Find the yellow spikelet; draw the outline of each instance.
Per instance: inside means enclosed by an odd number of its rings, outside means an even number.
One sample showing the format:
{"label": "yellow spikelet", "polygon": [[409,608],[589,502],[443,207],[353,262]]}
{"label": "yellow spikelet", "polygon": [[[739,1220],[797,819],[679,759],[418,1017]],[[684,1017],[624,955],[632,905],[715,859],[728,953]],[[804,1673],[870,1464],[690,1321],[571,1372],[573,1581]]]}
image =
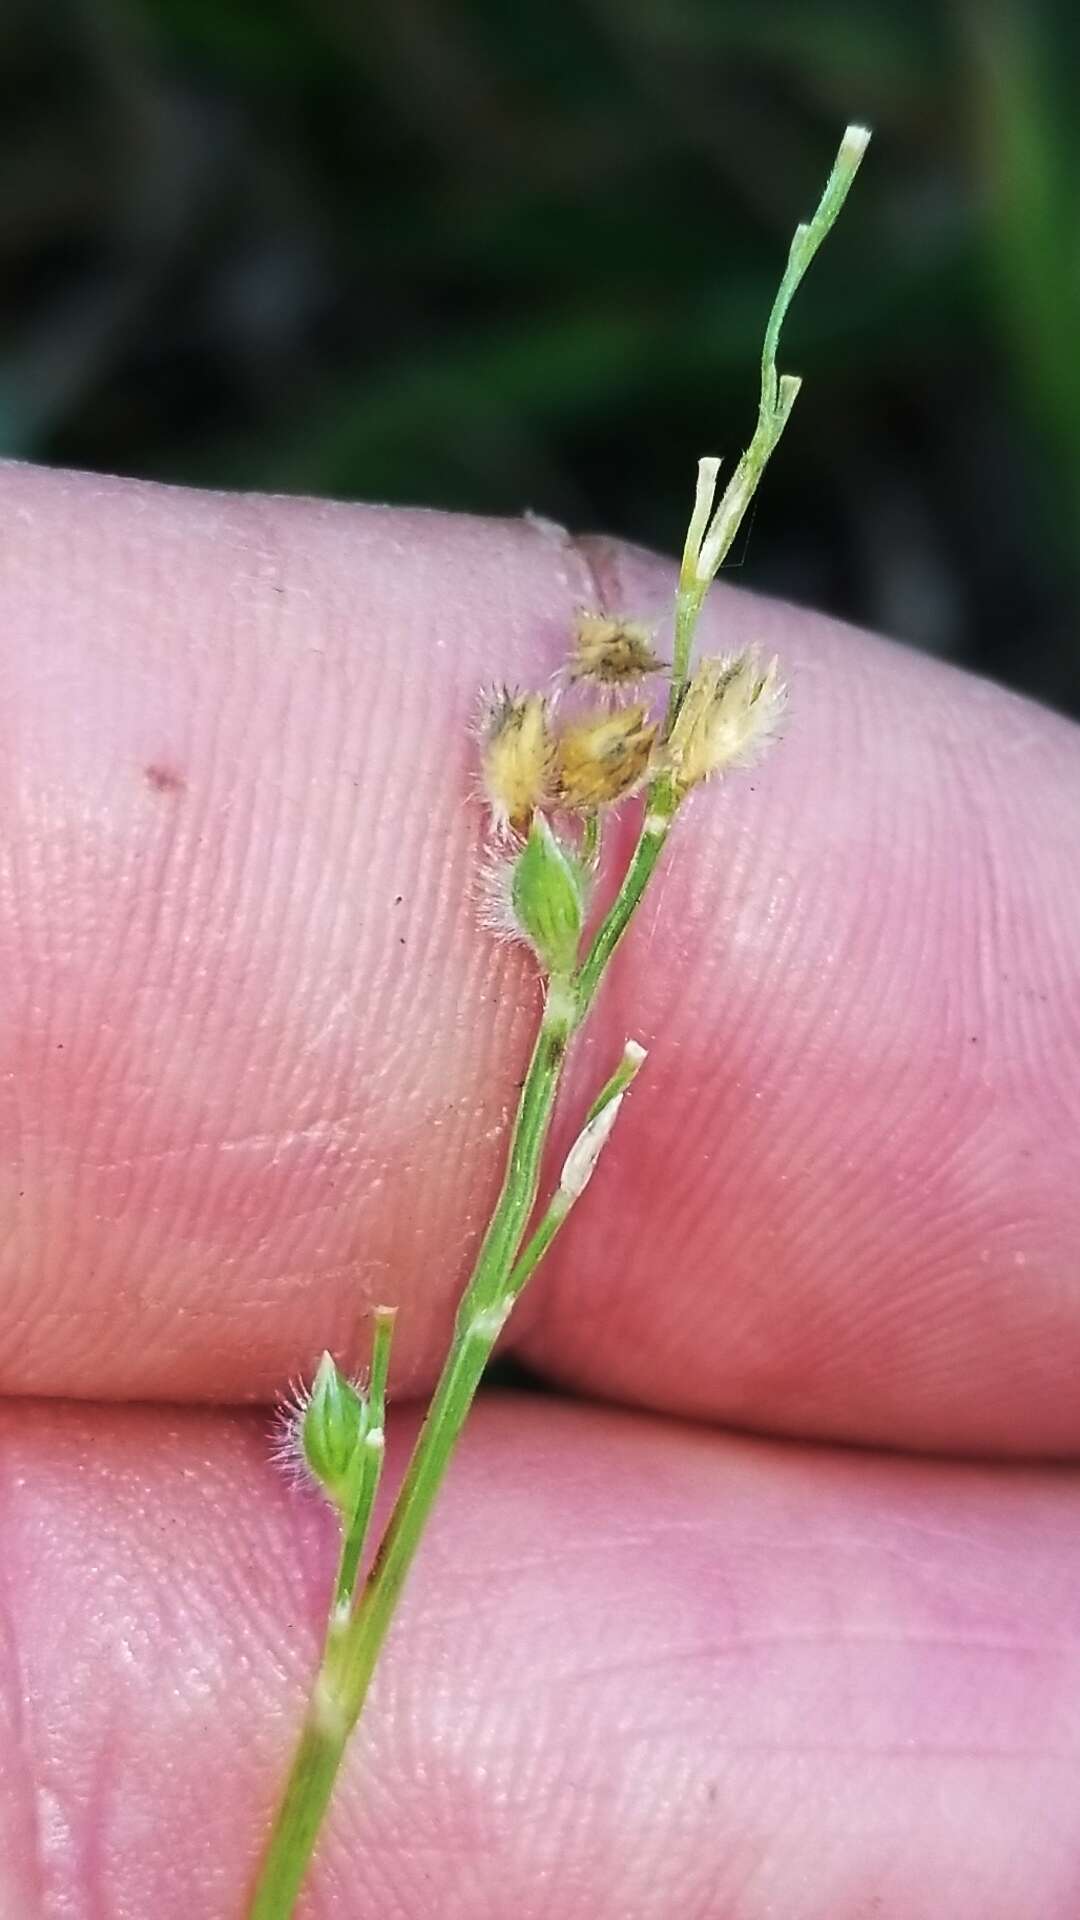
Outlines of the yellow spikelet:
{"label": "yellow spikelet", "polygon": [[763,667],[756,649],[750,648],[742,655],[702,659],[687,686],[664,751],[665,764],[682,793],[728,769],[753,765],[775,737],[787,695],[774,657]]}
{"label": "yellow spikelet", "polygon": [[578,616],[568,672],[572,681],[590,679],[610,689],[630,686],[665,666],[653,650],[653,632],[646,624],[582,610]]}
{"label": "yellow spikelet", "polygon": [[534,812],[552,792],[554,746],[545,698],[536,692],[521,694],[502,688],[485,700],[482,722],[482,767],[485,792],[497,832],[527,832]]}
{"label": "yellow spikelet", "polygon": [[557,737],[555,751],[556,788],[560,805],[575,811],[590,811],[616,802],[636,788],[646,776],[657,728],[647,720],[647,710],[642,704],[588,717],[568,724]]}

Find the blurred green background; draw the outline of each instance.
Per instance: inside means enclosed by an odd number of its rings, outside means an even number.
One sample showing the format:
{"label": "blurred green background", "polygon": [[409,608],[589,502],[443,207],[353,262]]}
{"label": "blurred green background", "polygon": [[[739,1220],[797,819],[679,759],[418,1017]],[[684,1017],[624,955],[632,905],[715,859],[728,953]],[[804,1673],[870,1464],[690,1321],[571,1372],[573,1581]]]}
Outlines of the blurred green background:
{"label": "blurred green background", "polygon": [[696,0],[386,0],[4,0],[0,29],[3,141],[0,448],[21,457],[176,480],[547,516],[673,550],[679,543],[698,453],[736,454],[752,426],[760,332],[794,221],[813,205],[845,120],[866,118],[876,134],[853,197],[792,312],[782,361],[807,383],[751,524],[732,557],[739,578],[862,621],[1080,711],[1080,11],[1072,1]]}

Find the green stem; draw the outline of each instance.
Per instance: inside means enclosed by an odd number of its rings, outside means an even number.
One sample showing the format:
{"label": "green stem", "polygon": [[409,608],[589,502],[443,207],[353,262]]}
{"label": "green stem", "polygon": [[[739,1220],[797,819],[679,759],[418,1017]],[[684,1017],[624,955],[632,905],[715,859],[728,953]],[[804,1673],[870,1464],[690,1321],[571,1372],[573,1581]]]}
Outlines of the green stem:
{"label": "green stem", "polygon": [[772,306],[763,341],[761,398],[760,407],[762,414],[775,414],[779,399],[776,364],[781,329],[792,299],[818,250],[837,220],[866,150],[870,136],[866,128],[851,124],[846,129],[822,194],[810,221],[797,225],[790,247],[785,271]]}
{"label": "green stem", "polygon": [[[795,376],[777,374],[777,355],[783,323],[793,298],[813,258],[838,217],[866,149],[869,133],[859,126],[848,126],[812,219],[796,228],[785,269],[770,311],[763,340],[758,416],[754,432],[713,514],[719,463],[713,456],[700,461],[694,504],[687,530],[676,591],[672,669],[663,735],[671,734],[688,678],[694,633],[709,586],[726,557],[788,421],[802,382]],[[620,891],[599,929],[581,971],[582,1013],[588,1010],[609,961],[625,931],[662,852],[679,801],[670,781],[662,776],[650,786],[642,832]]]}
{"label": "green stem", "polygon": [[558,976],[550,981],[544,1012],[524,1084],[500,1194],[458,1313],[452,1345],[419,1435],[388,1526],[354,1613],[346,1620],[332,1613],[314,1694],[256,1888],[249,1920],[288,1920],[305,1873],[346,1742],[363,1706],[371,1675],[416,1548],[490,1354],[509,1309],[506,1284],[537,1193],[541,1158],[570,1039],[579,1019],[579,998],[573,981]]}
{"label": "green stem", "polygon": [[457,1328],[467,1324],[498,1297],[536,1199],[541,1158],[570,1040],[582,1016],[576,981],[556,975],[549,983],[543,1016],[527,1072],[509,1149],[502,1187],[471,1278],[458,1310]]}
{"label": "green stem", "polygon": [[[414,1448],[398,1500],[352,1624],[344,1630],[336,1670],[325,1671],[324,1692],[341,1717],[343,1746],[362,1709],[376,1662],[423,1531],[495,1343],[515,1301],[567,1219],[588,1180],[596,1155],[589,1155],[587,1169],[567,1180],[576,1158],[572,1148],[559,1185],[534,1234],[502,1280],[496,1298],[484,1307],[477,1302],[489,1298],[489,1282],[480,1290],[474,1282],[466,1294],[450,1354]],[[621,1099],[645,1057],[642,1049],[629,1045],[621,1062],[592,1105],[578,1147],[606,1113],[613,1122]]]}
{"label": "green stem", "polygon": [[367,1394],[368,1416],[361,1457],[361,1475],[348,1525],[344,1529],[332,1606],[334,1616],[345,1614],[351,1605],[359,1565],[369,1528],[381,1474],[384,1455],[385,1397],[391,1343],[396,1310],[380,1307],[375,1310],[371,1368]]}
{"label": "green stem", "polygon": [[663,851],[678,804],[678,797],[670,780],[663,776],[648,789],[646,811],[640,835],[619,890],[597,930],[578,975],[578,986],[581,1020],[587,1015],[608,966],[629,925]]}
{"label": "green stem", "polygon": [[798,226],[790,246],[786,266],[767,320],[762,349],[758,417],[752,439],[741,457],[710,521],[720,462],[711,457],[700,461],[695,501],[687,533],[676,596],[673,665],[665,728],[669,732],[676,716],[688,674],[692,635],[708,586],[725,559],[790,416],[802,382],[795,376],[778,374],[777,357],[782,327],[792,300],[815,255],[837,219],[866,149],[870,134],[863,127],[847,127],[822,194],[811,220]]}
{"label": "green stem", "polygon": [[664,728],[664,737],[669,733],[676,717],[688,676],[693,636],[708,585],[696,579],[689,571],[684,557],[675,599],[673,663]]}
{"label": "green stem", "polygon": [[270,1845],[249,1911],[249,1920],[290,1920],[336,1780],[349,1731],[331,1731],[322,1725],[314,1699],[308,1710],[287,1785],[276,1819]]}
{"label": "green stem", "polygon": [[715,457],[705,457],[699,461],[694,503],[685,538],[675,599],[673,656],[664,732],[666,738],[676,717],[688,675],[694,629],[709,585],[698,577],[697,565],[701,546],[707,530],[714,501],[719,462]]}
{"label": "green stem", "polygon": [[[645,1051],[636,1041],[628,1040],[618,1066],[601,1089],[586,1112],[585,1125],[579,1138],[578,1145],[590,1125],[626,1091],[640,1070],[646,1056]],[[572,1159],[571,1155],[565,1165],[560,1185],[565,1187],[567,1171]]]}
{"label": "green stem", "polygon": [[[568,1156],[558,1185],[537,1227],[518,1256],[506,1283],[506,1294],[512,1306],[542,1260],[587,1185],[597,1157],[615,1119],[622,1097],[644,1062],[646,1051],[635,1042],[628,1041],[619,1065],[588,1109],[584,1126]],[[598,1131],[601,1115],[608,1117]]]}

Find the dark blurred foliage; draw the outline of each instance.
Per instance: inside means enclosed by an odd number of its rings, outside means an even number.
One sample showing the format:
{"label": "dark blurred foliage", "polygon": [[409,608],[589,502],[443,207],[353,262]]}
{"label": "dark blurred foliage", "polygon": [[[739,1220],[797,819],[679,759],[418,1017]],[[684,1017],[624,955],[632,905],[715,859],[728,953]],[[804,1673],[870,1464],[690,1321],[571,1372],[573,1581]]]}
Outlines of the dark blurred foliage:
{"label": "dark blurred foliage", "polygon": [[698,453],[736,454],[752,423],[760,331],[794,220],[813,204],[845,120],[865,117],[877,133],[853,196],[792,311],[782,361],[807,383],[736,563],[742,577],[957,657],[1074,710],[1080,707],[1080,8],[1057,0],[876,0],[384,0],[5,0],[0,22],[3,187],[0,442],[16,455],[178,480],[540,514],[671,549],[679,542]]}

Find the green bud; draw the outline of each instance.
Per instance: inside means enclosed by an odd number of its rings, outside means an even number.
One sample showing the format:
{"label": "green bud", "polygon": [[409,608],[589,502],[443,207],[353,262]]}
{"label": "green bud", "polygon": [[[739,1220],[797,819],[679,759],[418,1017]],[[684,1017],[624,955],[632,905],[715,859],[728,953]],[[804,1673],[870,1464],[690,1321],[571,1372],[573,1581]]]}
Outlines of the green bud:
{"label": "green bud", "polygon": [[313,1383],[311,1395],[301,1421],[301,1444],[308,1468],[332,1501],[344,1510],[349,1506],[354,1481],[359,1447],[367,1434],[368,1416],[365,1401],[339,1369],[329,1353],[324,1351]]}
{"label": "green bud", "polygon": [[576,964],[585,911],[584,882],[579,862],[557,840],[543,814],[535,812],[527,844],[513,864],[511,891],[513,913],[520,928],[534,948],[546,970],[552,974],[569,974]]}

